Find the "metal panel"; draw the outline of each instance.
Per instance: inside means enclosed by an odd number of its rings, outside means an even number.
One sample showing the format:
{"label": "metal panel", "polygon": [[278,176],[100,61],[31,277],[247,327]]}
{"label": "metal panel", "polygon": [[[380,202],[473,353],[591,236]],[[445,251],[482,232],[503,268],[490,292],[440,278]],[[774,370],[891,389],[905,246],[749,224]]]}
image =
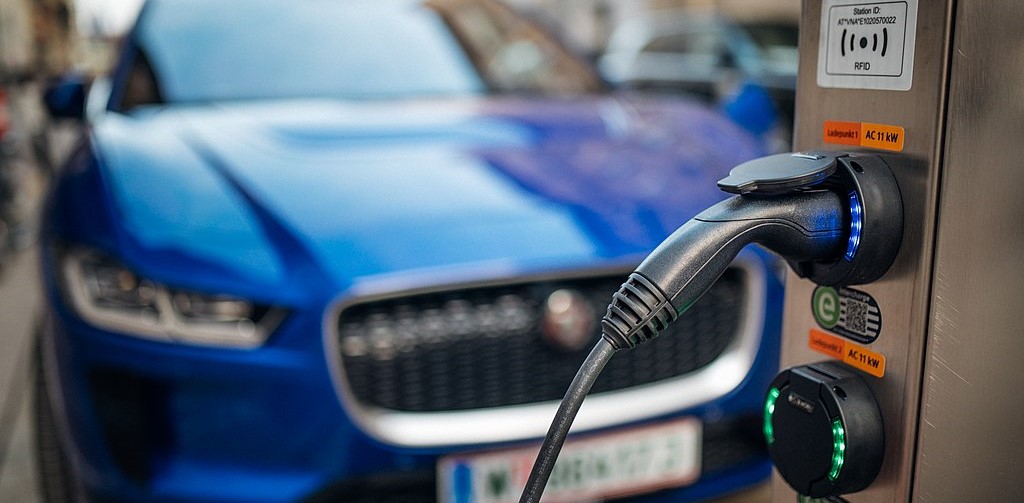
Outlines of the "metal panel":
{"label": "metal panel", "polygon": [[[801,22],[800,61],[794,150],[826,149],[842,150],[841,146],[823,143],[824,121],[864,122],[902,126],[906,133],[903,153],[886,157],[895,174],[904,197],[905,231],[901,251],[892,269],[877,283],[856,287],[876,298],[885,319],[881,334],[869,348],[887,357],[885,377],[879,379],[868,377],[882,409],[887,441],[885,461],[878,479],[867,490],[844,497],[851,502],[892,502],[909,500],[914,466],[922,366],[930,296],[931,269],[947,75],[948,40],[952,0],[922,2],[919,8],[913,84],[909,91],[893,91],[821,88],[816,84],[821,0],[804,0]],[[809,330],[817,326],[812,316],[811,297],[814,285],[790,273],[787,285],[783,332],[782,363],[785,367],[829,358],[808,348]],[[774,502],[795,502],[797,497],[776,474],[773,490]]]}
{"label": "metal panel", "polygon": [[951,61],[948,122],[937,231],[932,300],[914,492],[914,500],[932,502],[1019,501],[1024,490],[1024,467],[1017,458],[1024,449],[1024,410],[1019,393],[1024,387],[1024,336],[1020,333],[1024,304],[1024,198],[1018,185],[1022,165],[1021,144],[1024,134],[1024,2],[989,2],[962,0],[957,5]]}

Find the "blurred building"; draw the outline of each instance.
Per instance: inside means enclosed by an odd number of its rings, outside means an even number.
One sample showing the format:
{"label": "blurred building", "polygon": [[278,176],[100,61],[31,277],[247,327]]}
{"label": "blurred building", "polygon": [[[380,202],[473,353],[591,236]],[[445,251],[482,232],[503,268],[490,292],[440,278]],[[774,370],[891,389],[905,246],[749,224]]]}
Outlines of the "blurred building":
{"label": "blurred building", "polygon": [[67,72],[72,67],[76,37],[74,19],[74,9],[72,0],[29,0],[32,6],[33,38],[35,46],[34,66],[37,71],[46,76],[57,75]]}
{"label": "blurred building", "polygon": [[0,75],[6,75],[7,80],[24,80],[31,76],[46,76],[60,74],[71,68],[75,47],[74,7],[72,0],[0,0]]}
{"label": "blurred building", "polygon": [[22,71],[30,66],[33,52],[31,10],[28,0],[0,0],[0,82],[10,79],[10,75],[18,71]]}

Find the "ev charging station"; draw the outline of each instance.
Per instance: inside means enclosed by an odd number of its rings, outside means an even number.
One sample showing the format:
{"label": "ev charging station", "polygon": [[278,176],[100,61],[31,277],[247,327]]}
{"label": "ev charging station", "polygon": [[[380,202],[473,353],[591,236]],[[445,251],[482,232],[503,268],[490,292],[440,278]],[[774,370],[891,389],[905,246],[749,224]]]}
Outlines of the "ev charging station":
{"label": "ev charging station", "polygon": [[803,0],[793,154],[769,156],[739,165],[717,185],[735,196],[704,211],[679,228],[645,259],[615,294],[602,323],[602,338],[576,376],[549,431],[520,502],[538,502],[552,467],[583,398],[612,354],[655,338],[707,290],[743,246],[757,242],[789,262],[784,308],[781,372],[765,392],[763,432],[774,466],[772,502],[1018,502],[1024,492],[1023,436],[1024,338],[1019,330],[1024,309],[1023,199],[1015,181],[1022,157],[1016,151],[1024,137],[1024,3],[971,0]]}
{"label": "ev charging station", "polygon": [[[1024,342],[1020,327],[1024,306],[1024,232],[1020,230],[1024,201],[1016,181],[1021,172],[1020,145],[1024,131],[1024,3],[965,0],[913,0],[866,2],[862,0],[804,0],[800,24],[800,59],[793,151],[825,150],[877,153],[889,165],[901,191],[904,214],[902,244],[890,270],[875,282],[848,287],[824,287],[788,272],[784,312],[782,369],[825,361],[859,373],[875,398],[884,439],[877,475],[858,492],[824,495],[822,501],[877,502],[1019,501],[1024,490],[1023,436]],[[776,470],[772,490],[774,502],[815,501],[798,495]],[[828,438],[828,455],[841,456],[864,438]],[[798,395],[775,398],[775,410],[809,408]],[[862,460],[840,459],[846,470]],[[805,455],[811,446],[796,448]]]}

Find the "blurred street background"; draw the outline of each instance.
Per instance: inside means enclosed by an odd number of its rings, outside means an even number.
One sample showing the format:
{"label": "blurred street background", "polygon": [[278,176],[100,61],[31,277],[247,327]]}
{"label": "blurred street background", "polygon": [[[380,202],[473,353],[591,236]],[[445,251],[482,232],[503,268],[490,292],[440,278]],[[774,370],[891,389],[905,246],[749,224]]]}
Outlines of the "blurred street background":
{"label": "blurred street background", "polygon": [[0,332],[0,384],[0,455],[2,459],[0,466],[0,500],[13,503],[18,502],[30,503],[38,501],[34,459],[31,441],[30,409],[32,405],[30,363],[32,313],[38,302],[39,293],[36,278],[36,259],[29,249],[6,259],[4,275],[0,287]]}
{"label": "blurred street background", "polygon": [[[37,259],[34,243],[40,201],[50,178],[77,139],[79,124],[48,120],[43,110],[41,97],[47,81],[72,72],[88,76],[101,75],[110,65],[122,35],[135,16],[142,0],[0,0],[0,209],[0,380],[0,503],[38,502],[32,440],[33,371],[31,362],[33,318],[40,300]],[[646,13],[683,9],[757,19],[789,27],[793,44],[791,58],[795,67],[795,33],[800,1],[706,0],[506,0],[511,5],[532,14],[579,53],[609,69],[615,61],[601,61],[615,30]],[[620,81],[615,84],[664,89],[670,84],[627,75],[605,75]],[[761,501],[767,496],[764,489],[742,496],[744,501]]]}

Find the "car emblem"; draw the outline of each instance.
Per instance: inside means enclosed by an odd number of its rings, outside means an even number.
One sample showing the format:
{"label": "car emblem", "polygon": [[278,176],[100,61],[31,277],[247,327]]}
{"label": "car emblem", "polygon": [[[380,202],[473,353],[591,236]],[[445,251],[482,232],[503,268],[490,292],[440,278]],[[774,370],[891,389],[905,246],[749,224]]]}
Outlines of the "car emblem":
{"label": "car emblem", "polygon": [[555,348],[566,351],[577,351],[588,346],[594,337],[595,318],[593,309],[585,297],[578,291],[567,289],[560,289],[551,293],[545,301],[542,319],[541,332],[544,339],[548,344]]}

